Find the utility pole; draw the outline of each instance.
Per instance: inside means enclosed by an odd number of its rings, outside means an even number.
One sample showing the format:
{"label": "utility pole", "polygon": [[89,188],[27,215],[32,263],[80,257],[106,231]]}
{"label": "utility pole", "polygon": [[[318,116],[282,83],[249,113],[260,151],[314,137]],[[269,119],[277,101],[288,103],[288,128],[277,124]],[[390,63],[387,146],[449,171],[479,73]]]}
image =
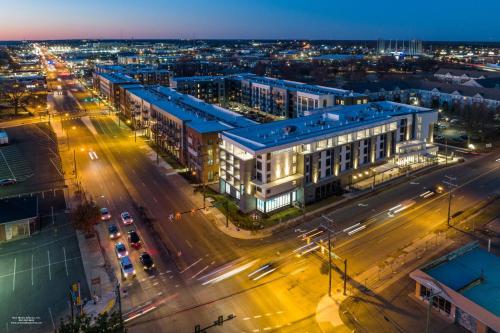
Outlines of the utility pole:
{"label": "utility pole", "polygon": [[344,273],[343,290],[343,295],[346,295],[347,279],[347,259],[344,259]]}
{"label": "utility pole", "polygon": [[122,307],[121,298],[120,283],[117,283],[116,288],[116,295],[118,304],[118,308],[120,317],[120,321],[123,325]]}
{"label": "utility pole", "polygon": [[331,248],[331,235],[332,229],[331,231],[330,225],[333,224],[333,220],[324,215],[322,215],[322,219],[323,218],[329,223],[329,227],[322,225],[320,226],[324,227],[328,232],[328,252],[329,272],[329,278],[328,295],[331,297],[332,274],[332,267]]}
{"label": "utility pole", "polygon": [[75,154],[73,154],[74,170],[75,177],[76,179],[78,175],[77,174],[76,156],[76,151],[74,148],[73,153]]}
{"label": "utility pole", "polygon": [[446,136],[445,138],[445,165],[447,165],[448,159],[448,144]]}
{"label": "utility pole", "polygon": [[448,186],[448,207],[447,222],[447,226],[450,227],[451,215],[451,208],[452,192],[452,188],[458,186],[452,182],[456,180],[456,177],[446,176],[444,177],[448,180],[442,182]]}
{"label": "utility pole", "polygon": [[229,217],[228,219],[229,213],[229,205],[228,200],[225,201],[226,217],[226,228],[230,227],[229,226]]}

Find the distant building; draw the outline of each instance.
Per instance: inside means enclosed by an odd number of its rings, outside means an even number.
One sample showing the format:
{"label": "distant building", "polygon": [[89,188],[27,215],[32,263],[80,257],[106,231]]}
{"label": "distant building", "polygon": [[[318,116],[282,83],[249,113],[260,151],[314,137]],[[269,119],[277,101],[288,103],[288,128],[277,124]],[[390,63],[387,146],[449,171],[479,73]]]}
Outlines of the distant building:
{"label": "distant building", "polygon": [[500,332],[500,258],[494,254],[481,249],[476,242],[463,247],[429,263],[423,267],[410,273],[410,277],[416,282],[415,297],[426,304],[432,303],[433,309],[442,316],[460,325],[469,331],[475,333],[487,333]]}
{"label": "distant building", "polygon": [[139,83],[137,80],[129,76],[119,73],[111,72],[113,73],[99,73],[95,72],[93,75],[93,88],[100,92],[101,96],[105,98],[116,110],[120,110],[121,93],[120,86],[129,85],[135,85]]}
{"label": "distant building", "polygon": [[437,111],[425,108],[389,102],[380,102],[367,104],[331,107],[317,110],[308,116],[224,131],[220,133],[220,192],[228,194],[239,202],[239,209],[244,212],[258,211],[262,213],[268,213],[281,208],[294,205],[301,206],[329,196],[359,181],[371,179],[376,171],[375,167],[386,163],[396,166],[403,166],[424,161],[435,161],[437,147],[432,144],[434,125],[437,121]]}
{"label": "distant building", "polygon": [[95,71],[97,73],[117,73],[129,76],[136,80],[140,83],[146,85],[155,85],[159,84],[168,86],[173,75],[171,71],[165,69],[161,69],[156,66],[142,65],[133,64],[131,65],[100,65],[96,66]]}
{"label": "distant building", "polygon": [[228,80],[233,81],[232,87],[238,91],[227,93],[230,95],[239,96],[239,102],[265,113],[286,118],[294,118],[306,115],[308,111],[321,108],[337,105],[343,105],[362,104],[367,102],[367,97],[364,95],[345,90],[321,86],[304,84],[304,83],[259,76],[248,74],[243,75],[237,75],[229,77]]}
{"label": "distant building", "polygon": [[193,77],[176,77],[171,80],[170,87],[181,93],[191,95],[208,103],[219,104],[225,101],[225,78],[222,76],[195,76]]}
{"label": "distant building", "polygon": [[0,199],[0,242],[15,240],[28,237],[37,231],[39,228],[38,197],[36,196],[27,196],[25,197],[17,197],[6,199]]}
{"label": "distant building", "polygon": [[139,55],[135,54],[120,54],[122,55],[118,55],[118,63],[123,65],[138,64],[140,63],[140,59]]}

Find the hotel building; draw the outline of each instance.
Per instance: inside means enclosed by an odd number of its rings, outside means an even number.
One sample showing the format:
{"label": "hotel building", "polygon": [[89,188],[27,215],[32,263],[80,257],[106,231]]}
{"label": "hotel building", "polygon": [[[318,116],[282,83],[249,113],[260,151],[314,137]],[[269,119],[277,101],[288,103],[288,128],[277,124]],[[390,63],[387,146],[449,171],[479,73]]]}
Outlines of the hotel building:
{"label": "hotel building", "polygon": [[376,166],[389,163],[396,166],[402,166],[427,160],[434,161],[438,150],[432,143],[433,127],[437,119],[437,111],[430,109],[391,102],[372,103],[348,106],[341,106],[319,109],[308,116],[224,131],[219,134],[220,165],[219,178],[219,188],[221,193],[226,193],[238,201],[240,210],[246,213],[254,211],[268,213],[283,207],[307,204],[328,196],[355,182],[372,177],[376,171]]}

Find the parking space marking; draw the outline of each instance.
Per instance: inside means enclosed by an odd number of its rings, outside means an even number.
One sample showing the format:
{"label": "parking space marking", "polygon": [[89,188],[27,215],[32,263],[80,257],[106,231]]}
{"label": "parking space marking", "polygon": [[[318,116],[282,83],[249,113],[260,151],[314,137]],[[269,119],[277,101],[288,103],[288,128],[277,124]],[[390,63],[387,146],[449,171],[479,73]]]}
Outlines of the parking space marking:
{"label": "parking space marking", "polygon": [[14,258],[14,264],[13,279],[13,291],[15,290],[15,286],[16,270],[17,258]]}
{"label": "parking space marking", "polygon": [[49,279],[50,281],[51,279],[51,270],[50,255],[49,250],[47,250],[48,262]]}
{"label": "parking space marking", "polygon": [[66,254],[65,247],[63,247],[64,263],[65,265],[66,275],[69,276],[67,264]]}
{"label": "parking space marking", "polygon": [[5,164],[9,170],[11,174],[13,179],[15,179],[16,178],[9,165],[9,163],[8,163],[6,158],[1,149],[0,152],[1,156],[2,154],[3,159],[5,162]]}
{"label": "parking space marking", "polygon": [[54,321],[53,317],[52,312],[50,307],[48,308],[51,320],[52,325],[54,330],[56,329],[54,322]]}

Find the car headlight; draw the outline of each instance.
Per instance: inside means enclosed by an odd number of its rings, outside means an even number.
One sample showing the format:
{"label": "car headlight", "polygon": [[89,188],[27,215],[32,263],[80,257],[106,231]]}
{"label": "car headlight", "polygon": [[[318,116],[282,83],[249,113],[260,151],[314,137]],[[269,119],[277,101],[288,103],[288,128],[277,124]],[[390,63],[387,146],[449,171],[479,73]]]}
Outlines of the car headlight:
{"label": "car headlight", "polygon": [[125,254],[125,256],[128,256],[128,251],[126,251]]}
{"label": "car headlight", "polygon": [[115,235],[120,236],[121,236],[121,233],[119,232]]}
{"label": "car headlight", "polygon": [[124,276],[125,278],[129,275],[128,274],[127,272],[124,272]]}
{"label": "car headlight", "polygon": [[136,270],[134,268],[133,272],[134,276],[136,274]]}
{"label": "car headlight", "polygon": [[150,266],[153,268],[156,266],[153,264]]}

